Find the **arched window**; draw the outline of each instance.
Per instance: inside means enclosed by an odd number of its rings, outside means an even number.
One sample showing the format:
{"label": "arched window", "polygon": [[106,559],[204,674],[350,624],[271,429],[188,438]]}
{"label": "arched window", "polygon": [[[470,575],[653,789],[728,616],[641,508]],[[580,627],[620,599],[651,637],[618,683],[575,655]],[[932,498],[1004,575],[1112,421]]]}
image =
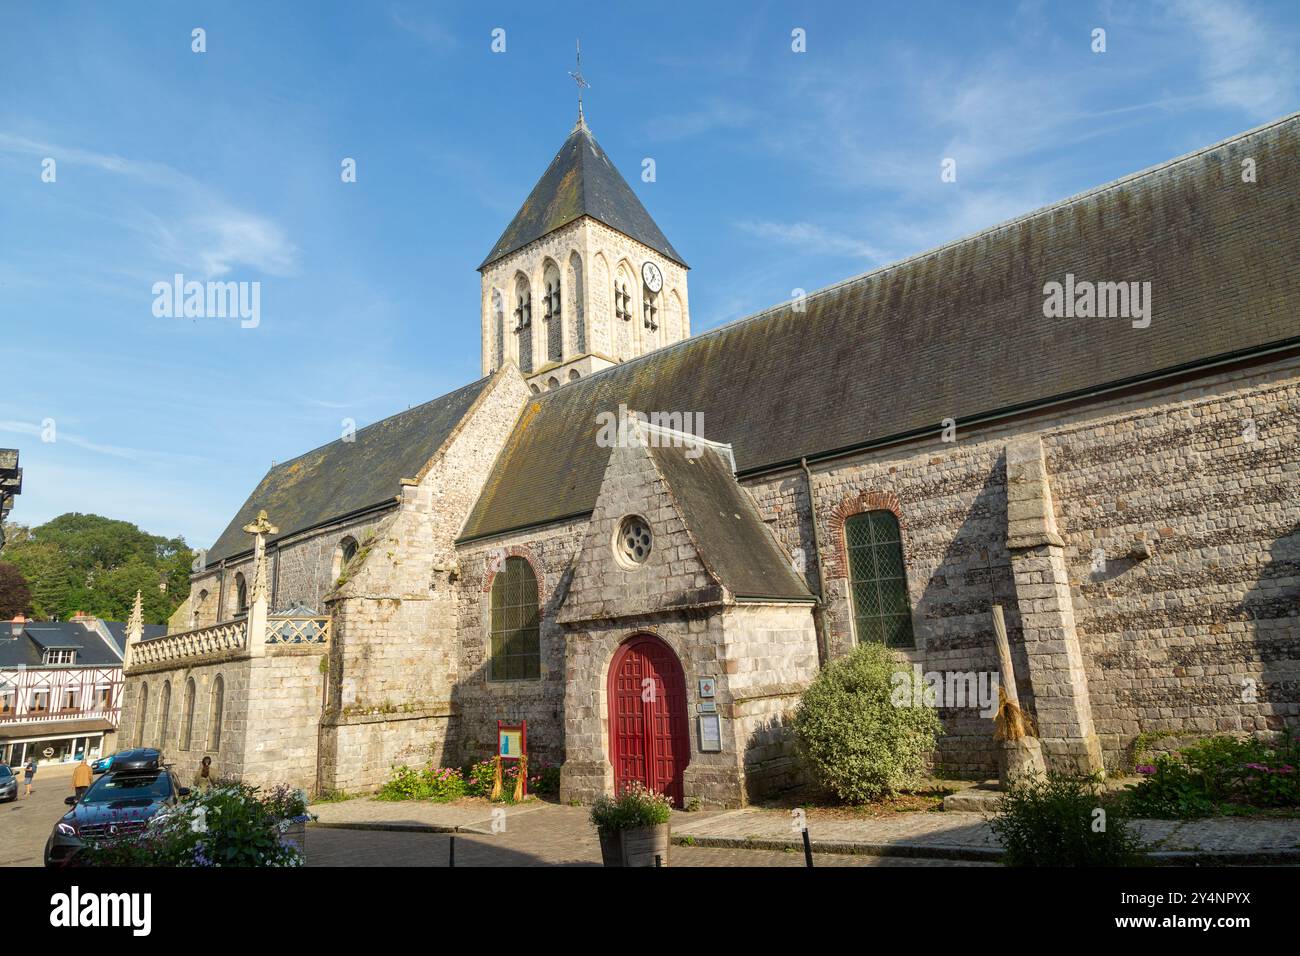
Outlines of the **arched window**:
{"label": "arched window", "polygon": [[180,745],[182,750],[187,751],[191,748],[196,689],[194,680],[191,676],[187,681],[185,689],[182,731]]}
{"label": "arched window", "polygon": [[531,292],[527,279],[521,275],[516,280],[515,296],[517,305],[514,311],[515,329],[518,336],[519,369],[523,372],[531,372],[533,367],[532,332],[531,326],[532,316]]}
{"label": "arched window", "polygon": [[630,321],[632,317],[630,305],[631,301],[625,276],[620,268],[620,272],[615,282],[614,297],[616,318]]}
{"label": "arched window", "polygon": [[537,581],[530,563],[522,557],[508,557],[493,581],[491,592],[491,680],[537,679],[540,675],[539,605]]}
{"label": "arched window", "polygon": [[170,681],[166,681],[163,686],[160,698],[158,745],[159,749],[165,748],[167,744],[167,737],[169,726],[169,715],[171,695],[171,688]]}
{"label": "arched window", "polygon": [[577,369],[570,369],[568,375],[568,381],[576,381],[580,378],[580,374]]}
{"label": "arched window", "polygon": [[139,713],[135,735],[138,747],[145,747],[145,740],[148,710],[148,684],[142,681],[139,694]]}
{"label": "arched window", "polygon": [[214,679],[211,695],[211,701],[208,732],[207,750],[214,752],[219,751],[221,740],[224,699],[224,681],[222,675],[217,675]]}
{"label": "arched window", "polygon": [[563,360],[563,341],[560,278],[558,267],[552,262],[548,262],[544,271],[544,288],[547,349],[547,361],[557,362]]}
{"label": "arched window", "polygon": [[659,294],[652,291],[648,286],[643,284],[643,325],[652,333],[658,330],[659,303],[660,301]]}
{"label": "arched window", "polygon": [[874,641],[895,647],[915,647],[899,521],[889,510],[876,510],[851,516],[844,525],[845,542],[848,558],[854,629],[858,642]]}
{"label": "arched window", "polygon": [[247,613],[248,608],[247,597],[247,589],[246,580],[242,572],[236,572],[235,576],[236,600],[236,607],[235,616],[241,616]]}

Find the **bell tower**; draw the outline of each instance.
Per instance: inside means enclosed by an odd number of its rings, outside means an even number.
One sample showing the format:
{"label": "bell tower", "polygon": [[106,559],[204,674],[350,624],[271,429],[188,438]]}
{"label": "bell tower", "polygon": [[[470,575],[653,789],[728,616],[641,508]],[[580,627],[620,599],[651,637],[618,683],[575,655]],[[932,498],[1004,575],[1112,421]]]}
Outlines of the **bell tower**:
{"label": "bell tower", "polygon": [[573,74],[579,85],[579,119],[542,176],[481,265],[482,371],[485,375],[509,362],[516,364],[534,392],[545,391],[690,336],[687,284],[687,266],[592,135],[582,113],[581,90],[586,85],[580,73]]}

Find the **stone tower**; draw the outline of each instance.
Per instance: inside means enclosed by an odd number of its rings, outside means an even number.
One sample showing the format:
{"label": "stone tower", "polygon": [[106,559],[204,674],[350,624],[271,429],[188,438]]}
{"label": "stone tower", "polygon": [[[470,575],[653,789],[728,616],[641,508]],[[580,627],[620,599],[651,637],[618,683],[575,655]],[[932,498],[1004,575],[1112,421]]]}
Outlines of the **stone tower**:
{"label": "stone tower", "polygon": [[534,392],[547,390],[690,336],[687,288],[687,266],[595,140],[582,116],[533,190],[481,265],[482,371],[485,375],[508,362],[517,366]]}

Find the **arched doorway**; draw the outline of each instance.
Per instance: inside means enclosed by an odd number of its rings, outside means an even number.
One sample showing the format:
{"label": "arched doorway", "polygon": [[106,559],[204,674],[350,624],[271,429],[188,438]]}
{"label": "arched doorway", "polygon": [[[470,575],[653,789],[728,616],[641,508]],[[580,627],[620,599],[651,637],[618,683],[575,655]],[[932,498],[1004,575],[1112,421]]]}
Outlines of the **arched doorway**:
{"label": "arched doorway", "polygon": [[639,781],[654,790],[665,793],[678,808],[684,805],[683,774],[690,758],[685,680],[681,665],[674,651],[661,640],[650,635],[639,635],[619,646],[611,663],[608,682],[610,753],[616,793],[632,781]]}

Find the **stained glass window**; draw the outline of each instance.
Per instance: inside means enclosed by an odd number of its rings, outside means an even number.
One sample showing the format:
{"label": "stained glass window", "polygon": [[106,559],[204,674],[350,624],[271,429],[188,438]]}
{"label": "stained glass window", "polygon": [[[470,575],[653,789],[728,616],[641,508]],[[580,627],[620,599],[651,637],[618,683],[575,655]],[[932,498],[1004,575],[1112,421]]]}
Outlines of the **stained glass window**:
{"label": "stained glass window", "polygon": [[856,638],[859,642],[874,641],[895,647],[915,647],[899,523],[891,511],[877,510],[852,516],[844,525],[849,565],[851,598]]}
{"label": "stained glass window", "polygon": [[536,578],[528,560],[510,556],[494,580],[491,592],[491,680],[537,679],[540,675],[540,648],[538,591]]}

